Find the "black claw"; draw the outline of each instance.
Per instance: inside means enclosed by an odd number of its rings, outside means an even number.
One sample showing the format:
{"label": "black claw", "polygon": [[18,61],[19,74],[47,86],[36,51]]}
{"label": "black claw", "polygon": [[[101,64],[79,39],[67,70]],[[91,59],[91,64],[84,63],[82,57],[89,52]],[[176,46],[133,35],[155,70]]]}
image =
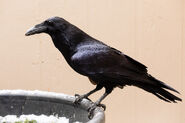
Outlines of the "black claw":
{"label": "black claw", "polygon": [[75,99],[74,103],[77,104],[78,104],[82,101],[83,97],[78,94],[75,94]]}
{"label": "black claw", "polygon": [[80,95],[79,94],[75,94],[75,97],[79,97]]}
{"label": "black claw", "polygon": [[79,104],[84,98],[90,101],[91,101],[87,96],[83,95],[75,94],[75,101],[74,102],[75,104]]}
{"label": "black claw", "polygon": [[102,107],[105,112],[106,109],[106,105],[104,104],[99,104],[96,106]]}
{"label": "black claw", "polygon": [[95,109],[97,106],[98,105],[94,104],[88,108],[88,118],[91,119],[93,118],[94,114],[93,113]]}
{"label": "black claw", "polygon": [[102,104],[97,104],[95,103],[91,105],[88,109],[88,118],[91,119],[93,118],[94,114],[93,113],[97,106],[102,107],[105,112],[106,108],[106,105]]}
{"label": "black claw", "polygon": [[88,118],[91,119],[92,119],[94,115],[93,116],[93,112],[88,112]]}

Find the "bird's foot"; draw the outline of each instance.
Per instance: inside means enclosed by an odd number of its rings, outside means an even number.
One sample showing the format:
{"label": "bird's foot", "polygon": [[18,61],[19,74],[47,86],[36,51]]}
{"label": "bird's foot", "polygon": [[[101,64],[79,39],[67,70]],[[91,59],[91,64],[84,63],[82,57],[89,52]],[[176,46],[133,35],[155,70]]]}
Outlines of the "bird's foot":
{"label": "bird's foot", "polygon": [[75,94],[75,99],[74,103],[77,104],[78,104],[85,98],[91,101],[86,95],[83,95]]}
{"label": "bird's foot", "polygon": [[104,104],[100,104],[96,106],[102,107],[105,112],[106,108],[106,105]]}
{"label": "bird's foot", "polygon": [[82,100],[84,97],[79,95],[80,94],[75,94],[75,99],[74,103],[77,104],[79,104]]}
{"label": "bird's foot", "polygon": [[91,119],[93,118],[94,114],[93,113],[97,106],[98,107],[102,107],[105,112],[106,109],[106,105],[102,104],[93,103],[88,109],[88,118]]}

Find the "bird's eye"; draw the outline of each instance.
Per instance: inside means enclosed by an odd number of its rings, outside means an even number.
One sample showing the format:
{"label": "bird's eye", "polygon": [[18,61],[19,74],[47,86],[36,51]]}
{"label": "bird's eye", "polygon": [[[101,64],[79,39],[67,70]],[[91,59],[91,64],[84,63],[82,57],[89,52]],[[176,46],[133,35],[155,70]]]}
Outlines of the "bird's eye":
{"label": "bird's eye", "polygon": [[52,26],[53,26],[53,22],[51,21],[45,21],[46,24]]}

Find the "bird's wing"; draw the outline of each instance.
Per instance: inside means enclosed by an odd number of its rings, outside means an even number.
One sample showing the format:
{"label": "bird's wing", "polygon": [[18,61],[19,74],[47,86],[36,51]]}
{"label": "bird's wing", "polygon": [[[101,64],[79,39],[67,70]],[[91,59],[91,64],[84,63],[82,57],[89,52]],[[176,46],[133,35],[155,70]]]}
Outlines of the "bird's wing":
{"label": "bird's wing", "polygon": [[115,49],[110,47],[105,47],[107,48],[98,48],[83,49],[77,52],[73,55],[71,59],[73,68],[78,72],[82,74],[83,75],[90,77],[94,76],[109,80],[110,80],[122,83],[123,82],[128,85],[133,85],[143,88],[141,87],[148,86],[154,86],[161,87],[177,92],[179,92],[162,82],[156,79],[147,73],[147,67],[128,56]]}
{"label": "bird's wing", "polygon": [[111,48],[113,52],[120,55],[120,57],[124,57],[125,60],[126,58],[127,64],[128,66],[129,64],[129,68],[133,68],[131,69],[137,71],[144,73],[147,73],[147,67],[141,63],[126,55],[114,48]]}
{"label": "bird's wing", "polygon": [[77,71],[82,74],[88,76],[99,75],[97,74],[102,75],[108,77],[114,78],[125,77],[123,78],[133,79],[133,80],[138,78],[142,75],[147,73],[147,71],[146,66],[145,66],[133,59],[128,56],[125,55],[119,51],[113,48],[107,47],[105,48],[100,48],[84,50],[80,50],[73,55],[71,59],[73,65],[75,66],[76,70]]}

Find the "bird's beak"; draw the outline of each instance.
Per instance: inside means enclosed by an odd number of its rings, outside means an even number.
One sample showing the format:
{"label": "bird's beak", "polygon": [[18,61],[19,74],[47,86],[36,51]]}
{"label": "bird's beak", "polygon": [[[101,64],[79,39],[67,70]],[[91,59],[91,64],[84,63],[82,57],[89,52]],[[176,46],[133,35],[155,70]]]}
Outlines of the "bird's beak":
{"label": "bird's beak", "polygon": [[27,36],[37,34],[44,32],[46,32],[47,28],[47,27],[40,24],[38,25],[37,25],[31,28],[27,31],[25,35]]}

